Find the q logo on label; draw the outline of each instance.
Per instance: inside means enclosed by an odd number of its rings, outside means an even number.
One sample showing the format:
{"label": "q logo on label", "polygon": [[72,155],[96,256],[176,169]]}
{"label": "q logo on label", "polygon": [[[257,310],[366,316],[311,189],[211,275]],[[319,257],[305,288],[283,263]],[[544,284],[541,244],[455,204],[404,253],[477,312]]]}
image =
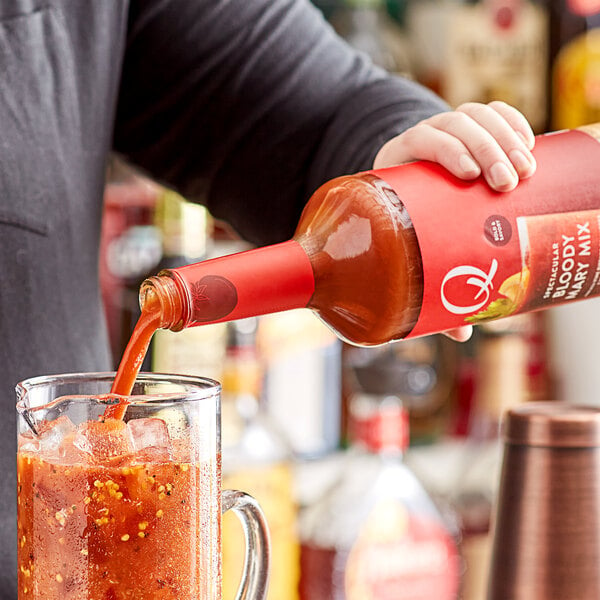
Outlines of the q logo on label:
{"label": "q logo on label", "polygon": [[[489,302],[490,294],[490,289],[493,289],[493,280],[498,268],[498,261],[493,259],[488,273],[477,267],[466,265],[461,265],[450,270],[443,279],[441,287],[441,300],[445,308],[453,314],[462,315],[468,314],[476,311],[482,308]],[[449,282],[455,279],[467,277],[465,284],[476,289],[476,293],[472,297],[469,304],[457,304],[448,300],[446,293],[446,287]]]}

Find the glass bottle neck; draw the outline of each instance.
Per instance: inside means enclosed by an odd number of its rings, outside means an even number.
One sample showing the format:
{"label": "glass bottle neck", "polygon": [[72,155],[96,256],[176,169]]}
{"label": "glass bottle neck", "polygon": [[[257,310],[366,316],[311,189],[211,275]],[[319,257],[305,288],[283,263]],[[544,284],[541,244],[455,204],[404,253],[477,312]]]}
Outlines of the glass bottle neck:
{"label": "glass bottle neck", "polygon": [[282,243],[163,271],[143,283],[139,301],[143,308],[156,295],[163,315],[161,326],[176,331],[190,326],[236,320],[264,314],[306,307],[313,296],[315,283],[312,265],[307,255],[298,242],[293,240]]}
{"label": "glass bottle neck", "polygon": [[158,276],[153,276],[145,280],[140,287],[139,302],[143,314],[160,314],[159,328],[169,329],[173,331],[179,331],[184,328],[189,320],[189,315],[180,290],[175,280],[168,275],[166,271],[162,271]]}

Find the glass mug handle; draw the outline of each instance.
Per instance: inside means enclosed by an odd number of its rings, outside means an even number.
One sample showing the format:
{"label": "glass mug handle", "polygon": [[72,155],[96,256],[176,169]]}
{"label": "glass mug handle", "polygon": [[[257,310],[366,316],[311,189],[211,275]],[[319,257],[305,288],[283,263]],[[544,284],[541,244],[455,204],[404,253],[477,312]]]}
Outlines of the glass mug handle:
{"label": "glass mug handle", "polygon": [[242,577],[236,600],[264,600],[267,596],[270,561],[270,541],[267,523],[262,510],[255,499],[251,496],[243,492],[235,490],[222,490],[222,514],[231,509],[241,521],[246,542],[246,547],[244,565]]}

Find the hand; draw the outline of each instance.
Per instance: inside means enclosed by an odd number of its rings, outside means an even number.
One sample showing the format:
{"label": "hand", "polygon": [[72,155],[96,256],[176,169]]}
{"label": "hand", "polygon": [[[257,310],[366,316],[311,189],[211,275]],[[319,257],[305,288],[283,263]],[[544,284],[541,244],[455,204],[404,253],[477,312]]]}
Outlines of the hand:
{"label": "hand", "polygon": [[497,191],[506,192],[515,188],[519,180],[529,177],[535,172],[536,164],[531,151],[536,140],[530,126],[524,116],[514,108],[503,102],[494,101],[488,104],[467,103],[460,106],[454,111],[441,113],[424,120],[384,144],[375,157],[373,168],[382,168],[417,160],[426,160],[439,163],[460,179],[471,180],[482,174],[489,185]]}
{"label": "hand", "polygon": [[[373,168],[382,168],[417,160],[427,160],[441,164],[457,177],[466,180],[471,180],[483,175],[490,187],[499,192],[514,190],[520,179],[529,178],[535,172],[536,163],[531,151],[536,143],[533,131],[524,116],[516,109],[503,102],[494,101],[488,104],[467,103],[460,106],[454,111],[437,114],[417,124],[384,144],[375,157]],[[447,336],[458,341],[467,341],[472,333],[472,326],[466,326],[446,332]]]}

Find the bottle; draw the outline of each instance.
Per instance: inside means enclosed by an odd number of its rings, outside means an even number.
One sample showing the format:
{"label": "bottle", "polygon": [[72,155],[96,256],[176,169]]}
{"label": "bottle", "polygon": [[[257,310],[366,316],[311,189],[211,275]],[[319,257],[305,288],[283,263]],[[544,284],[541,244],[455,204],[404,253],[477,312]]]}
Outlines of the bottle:
{"label": "bottle", "polygon": [[552,82],[553,119],[552,126],[558,128],[570,128],[597,121],[600,117],[600,97],[598,73],[600,69],[600,2],[585,0],[565,0],[558,27],[562,22],[565,31],[558,31],[564,35],[571,32],[572,38],[562,40],[553,63]]}
{"label": "bottle", "polygon": [[459,556],[453,535],[418,480],[402,461],[402,454],[408,443],[408,417],[398,396],[358,394],[352,400],[349,418],[354,445],[347,453],[339,480],[333,482],[329,491],[301,516],[301,569],[300,600],[381,600],[391,598],[395,600],[455,600],[459,585]]}
{"label": "bottle", "polygon": [[285,434],[297,459],[314,459],[339,449],[341,435],[341,357],[342,343],[312,312],[298,309],[261,317],[258,329],[258,343],[264,366],[264,391],[265,409],[276,424]]}
{"label": "bottle", "polygon": [[401,344],[389,344],[374,348],[366,348],[350,346],[345,347],[343,365],[345,396],[351,398],[356,391],[385,394],[401,394],[409,419],[411,445],[431,444],[447,433],[453,408],[451,404],[454,383],[458,366],[457,343],[443,336],[431,336],[408,340]]}
{"label": "bottle", "polygon": [[508,194],[495,193],[482,179],[464,183],[438,165],[420,162],[335,179],[323,185],[306,204],[293,240],[160,273],[144,282],[140,291],[140,303],[160,315],[153,324],[176,331],[192,326],[305,307],[312,309],[343,339],[357,345],[375,345],[408,337],[415,337],[550,306],[598,294],[600,183],[600,125],[538,137],[535,152],[538,164],[537,173]]}
{"label": "bottle", "polygon": [[123,352],[140,312],[138,297],[140,284],[151,274],[159,271],[162,252],[160,231],[154,222],[154,215],[160,192],[160,187],[114,156],[110,156],[104,198],[100,249],[99,276],[110,341],[113,363],[117,362]]}
{"label": "bottle", "polygon": [[209,234],[211,227],[210,217],[206,208],[198,204],[187,201],[177,193],[164,187],[157,203],[155,214],[155,223],[161,232],[163,249],[161,261],[161,268],[175,268],[205,259],[209,252]]}
{"label": "bottle", "polygon": [[441,94],[453,107],[472,100],[486,103],[494,100],[502,100],[518,108],[526,117],[536,132],[546,131],[547,116],[548,15],[545,5],[534,0],[480,0],[475,2],[457,1],[447,17],[446,48],[442,77]]}
{"label": "bottle", "polygon": [[406,76],[411,73],[411,60],[407,43],[400,22],[392,19],[383,0],[342,0],[330,16],[329,19],[336,32],[352,46],[368,55],[374,63],[392,73],[397,73]]}
{"label": "bottle", "polygon": [[[141,369],[157,372],[207,376],[218,379],[225,353],[226,339],[226,324],[216,324],[210,327],[189,329],[176,335],[172,332],[164,330],[157,330]],[[211,224],[206,207],[187,201],[173,190],[163,189],[157,203],[155,214],[155,223],[161,233],[162,245],[162,256],[159,269],[176,268],[206,259],[210,250],[209,235]]]}
{"label": "bottle", "polygon": [[[297,530],[297,508],[294,490],[294,473],[291,448],[285,435],[269,416],[262,403],[263,361],[256,344],[258,318],[250,318],[227,323],[227,348],[220,379],[222,383],[222,452],[223,486],[229,489],[245,489],[260,503],[269,524],[271,544],[271,563],[268,600],[297,600],[300,563]],[[244,549],[240,541],[239,523],[235,517],[225,514],[222,521],[223,551],[223,597],[233,597],[238,587],[244,559]]]}
{"label": "bottle", "polygon": [[[548,0],[550,34],[549,51],[549,63],[551,72],[557,56],[561,49],[572,40],[587,30],[587,16],[591,15],[594,11],[600,11],[600,4],[595,0],[584,0],[580,2],[577,0]],[[586,1],[589,6],[586,8]],[[593,8],[595,3],[597,7]]]}
{"label": "bottle", "polygon": [[476,355],[477,373],[473,414],[467,438],[464,444],[463,466],[459,473],[452,503],[461,523],[461,551],[465,566],[462,590],[464,600],[479,600],[486,596],[487,582],[492,538],[491,533],[493,509],[495,505],[502,457],[501,422],[505,411],[531,400],[529,367],[530,345],[529,337],[532,324],[532,313],[515,317],[481,327],[477,339],[477,350]]}
{"label": "bottle", "polygon": [[528,325],[526,335],[528,350],[527,370],[528,374],[528,393],[530,401],[545,401],[557,399],[557,386],[556,377],[550,357],[550,340],[552,321],[549,313],[544,312],[529,313]]}
{"label": "bottle", "polygon": [[448,29],[448,21],[455,9],[456,0],[409,0],[406,8],[405,21],[408,41],[412,50],[412,63],[413,73],[416,80],[440,96],[442,92],[442,84],[447,56],[445,41]]}

